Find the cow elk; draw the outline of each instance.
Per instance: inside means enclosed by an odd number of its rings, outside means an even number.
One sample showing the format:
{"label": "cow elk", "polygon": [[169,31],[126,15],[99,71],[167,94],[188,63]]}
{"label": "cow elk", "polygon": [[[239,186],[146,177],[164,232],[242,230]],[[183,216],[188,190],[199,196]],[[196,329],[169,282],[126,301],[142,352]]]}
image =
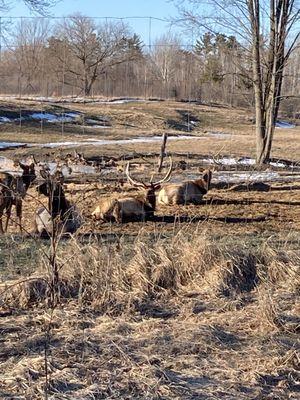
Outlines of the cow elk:
{"label": "cow elk", "polygon": [[163,187],[160,191],[158,195],[158,203],[164,205],[179,205],[194,204],[196,205],[201,204],[203,196],[209,191],[212,174],[211,170],[206,170],[203,174],[202,178],[196,180],[190,181],[185,181],[181,183],[168,184]]}
{"label": "cow elk", "polygon": [[144,193],[133,197],[131,196],[118,199],[113,198],[107,199],[103,199],[91,215],[97,220],[101,220],[107,222],[112,221],[121,222],[141,220],[144,221],[153,218],[156,207],[156,191],[160,188],[162,183],[167,181],[170,177],[172,170],[172,161],[170,158],[170,166],[164,178],[153,183],[151,179],[149,184],[136,180],[131,177],[129,172],[130,164],[128,163],[125,172],[128,180],[131,185],[135,187],[144,189]]}
{"label": "cow elk", "polygon": [[82,219],[75,206],[66,199],[63,187],[64,176],[61,171],[57,171],[52,175],[44,169],[40,172],[44,182],[40,185],[37,188],[38,193],[48,197],[48,207],[40,207],[36,212],[35,222],[36,228],[36,232],[42,236],[48,236],[56,232],[60,234],[67,233],[74,233],[82,224]]}
{"label": "cow elk", "polygon": [[[11,173],[1,172],[0,175],[0,233],[2,234],[7,231],[8,225],[10,218],[13,204],[16,208],[16,213],[18,221],[19,228],[22,233],[22,214],[23,200],[31,184],[36,178],[35,166],[34,162],[28,165],[18,162],[14,165],[17,165],[22,169],[22,176],[13,176]],[[6,220],[5,227],[3,230],[3,217],[4,211],[6,215]]]}

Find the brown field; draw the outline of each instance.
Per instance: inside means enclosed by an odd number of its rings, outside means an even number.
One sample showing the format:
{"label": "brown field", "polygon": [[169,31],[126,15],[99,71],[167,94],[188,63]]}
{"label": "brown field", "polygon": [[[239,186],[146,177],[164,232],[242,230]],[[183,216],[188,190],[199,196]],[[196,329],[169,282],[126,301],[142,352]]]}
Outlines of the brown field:
{"label": "brown field", "polygon": [[[264,167],[262,173],[279,175],[280,179],[268,181],[270,191],[248,190],[248,186],[220,185],[222,174],[261,173],[255,166],[221,165],[222,157],[253,157],[255,153],[255,136],[250,111],[240,109],[173,102],[141,102],[122,104],[63,104],[50,105],[24,101],[0,104],[0,114],[39,111],[56,112],[77,111],[85,114],[78,123],[53,124],[28,121],[0,125],[0,138],[4,141],[39,143],[62,141],[80,141],[89,138],[114,140],[159,135],[166,131],[171,135],[191,135],[203,137],[199,139],[169,141],[167,147],[174,160],[173,180],[195,175],[207,166],[202,158],[215,158],[212,188],[200,206],[158,206],[155,221],[120,224],[93,222],[90,215],[101,197],[137,193],[125,181],[124,173],[116,168],[125,166],[127,157],[133,162],[132,175],[147,180],[156,167],[160,143],[113,144],[98,147],[85,145],[78,148],[89,159],[98,161],[113,158],[116,164],[108,169],[103,167],[97,174],[66,179],[65,188],[68,199],[76,203],[86,222],[75,236],[61,239],[57,250],[60,284],[60,303],[53,308],[49,304],[49,284],[52,275],[47,258],[50,250],[49,241],[36,238],[33,234],[33,219],[35,210],[46,199],[37,196],[35,186],[30,189],[24,201],[23,236],[11,222],[8,233],[0,239],[0,398],[7,399],[268,399],[298,399],[300,395],[300,347],[299,338],[300,316],[299,243],[300,221],[300,173],[297,166],[283,168],[273,165]],[[273,158],[297,163],[300,158],[300,126],[292,129],[276,129],[273,151]],[[34,153],[39,161],[55,159],[72,150],[72,146],[52,149],[31,147],[4,150],[1,155],[10,158],[24,158]],[[100,115],[108,117],[111,127],[107,129],[86,128],[84,120]],[[180,169],[178,161],[187,162],[185,171]],[[231,134],[226,136],[213,135],[209,132],[221,132]],[[186,125],[188,120],[198,121],[194,127]]]}

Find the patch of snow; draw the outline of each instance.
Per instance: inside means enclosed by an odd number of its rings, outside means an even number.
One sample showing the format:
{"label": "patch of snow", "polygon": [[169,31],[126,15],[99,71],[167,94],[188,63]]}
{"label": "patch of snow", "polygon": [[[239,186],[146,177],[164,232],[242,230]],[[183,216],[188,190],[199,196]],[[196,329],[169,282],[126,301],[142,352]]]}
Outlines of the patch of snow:
{"label": "patch of snow", "polygon": [[[29,146],[48,148],[62,147],[79,146],[87,145],[98,146],[121,144],[147,143],[161,142],[162,138],[161,136],[153,136],[149,137],[140,137],[128,139],[116,139],[118,140],[110,139],[106,139],[100,140],[92,138],[86,139],[85,141],[71,142],[59,142],[49,143],[30,145]],[[171,141],[178,140],[204,139],[202,137],[184,135],[179,136],[171,136],[167,138]]]}
{"label": "patch of snow", "polygon": [[99,124],[99,120],[91,119],[86,119],[85,122],[89,124]]}
{"label": "patch of snow", "polygon": [[7,123],[11,122],[11,119],[7,117],[3,116],[0,116],[0,123],[2,124],[3,123]]}
{"label": "patch of snow", "polygon": [[283,168],[284,168],[288,166],[284,163],[279,161],[275,162],[270,162],[269,164],[276,167]]}
{"label": "patch of snow", "polygon": [[244,158],[241,158],[237,160],[237,164],[244,165],[254,165],[256,164],[256,160],[251,158],[246,157],[242,157]]}
{"label": "patch of snow", "polygon": [[[243,171],[239,172],[227,171],[217,171],[219,172],[214,172],[212,181],[215,183],[220,182],[228,183],[233,184],[243,183],[266,182],[285,182],[300,181],[300,174],[295,174],[291,175],[290,173],[284,174],[280,174],[274,171]],[[184,180],[191,180],[198,179],[200,175],[192,174],[187,174],[184,178]],[[174,176],[170,180],[175,183],[182,182],[183,178],[181,174],[181,176]]]}
{"label": "patch of snow", "polygon": [[51,121],[57,117],[53,115],[54,114],[46,113],[33,113],[31,116],[32,119],[43,120],[51,120]]}
{"label": "patch of snow", "polygon": [[25,147],[29,144],[26,143],[12,142],[0,142],[0,149],[12,148]]}
{"label": "patch of snow", "polygon": [[277,121],[275,126],[278,128],[291,129],[296,127],[296,125],[288,122],[286,121]]}
{"label": "patch of snow", "polygon": [[103,129],[107,129],[111,128],[111,126],[105,125],[100,125],[94,124],[96,125],[90,125],[84,126],[84,128],[88,128],[91,129],[89,128]]}
{"label": "patch of snow", "polygon": [[238,159],[230,157],[224,157],[216,159],[210,158],[206,158],[201,160],[202,162],[210,164],[219,164],[228,166],[245,165],[255,165],[255,160],[251,158],[245,157]]}
{"label": "patch of snow", "polygon": [[220,138],[232,136],[232,135],[233,134],[219,131],[208,131],[207,133],[206,131],[206,135],[213,137],[220,137]]}
{"label": "patch of snow", "polygon": [[[203,163],[208,164],[217,164],[229,166],[234,166],[243,165],[252,166],[256,164],[256,163],[255,159],[247,157],[242,157],[238,159],[230,157],[224,157],[217,159],[209,158],[205,158],[201,160]],[[279,161],[275,162],[270,162],[269,164],[276,167],[283,168],[287,167],[288,166],[284,163]]]}
{"label": "patch of snow", "polygon": [[[82,165],[70,164],[69,167],[63,165],[61,169],[62,172],[65,177],[68,177],[80,174],[95,174],[100,172],[94,167],[89,165]],[[50,174],[54,174],[56,170],[57,166],[57,162],[45,162],[41,165],[48,167]]]}
{"label": "patch of snow", "polygon": [[76,113],[66,113],[59,115],[57,115],[49,113],[32,113],[30,117],[35,120],[45,121],[50,123],[61,122],[72,122],[79,115]]}
{"label": "patch of snow", "polygon": [[84,142],[73,142],[69,141],[71,142],[58,142],[39,144],[32,144],[28,146],[33,147],[48,148],[65,147],[76,146],[80,146],[84,144]]}
{"label": "patch of snow", "polygon": [[227,174],[223,172],[219,173],[216,174],[216,178],[220,181],[224,182],[233,183],[237,182],[238,183],[245,182],[249,183],[256,182],[263,182],[274,181],[278,180],[280,176],[277,172],[271,171],[254,172],[252,171],[245,171],[243,172],[238,173],[232,172],[234,173]]}

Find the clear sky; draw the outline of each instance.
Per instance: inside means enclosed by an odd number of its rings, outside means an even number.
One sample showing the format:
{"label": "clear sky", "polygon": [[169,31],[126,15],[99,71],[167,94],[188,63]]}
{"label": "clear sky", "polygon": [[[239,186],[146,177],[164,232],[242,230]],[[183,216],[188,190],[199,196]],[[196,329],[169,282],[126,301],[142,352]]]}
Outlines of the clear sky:
{"label": "clear sky", "polygon": [[[169,0],[62,0],[50,10],[51,15],[58,17],[65,16],[78,12],[91,17],[117,17],[121,18],[128,17],[153,17],[163,19],[168,19],[177,15],[177,11],[174,5]],[[125,19],[136,33],[140,35],[143,41],[147,44],[161,34],[170,32],[170,25],[165,22],[151,19],[151,25],[148,19]],[[34,16],[21,0],[12,2],[12,6],[8,12],[2,14],[2,16],[12,16],[16,17],[27,16]]]}

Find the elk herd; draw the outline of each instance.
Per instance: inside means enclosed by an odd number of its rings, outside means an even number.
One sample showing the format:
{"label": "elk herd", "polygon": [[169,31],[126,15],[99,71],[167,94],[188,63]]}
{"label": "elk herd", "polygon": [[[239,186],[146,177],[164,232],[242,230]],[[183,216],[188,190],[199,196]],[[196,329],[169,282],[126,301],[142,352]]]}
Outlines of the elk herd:
{"label": "elk herd", "polygon": [[[126,165],[125,173],[128,182],[131,186],[140,190],[139,194],[130,196],[99,198],[97,205],[91,215],[93,219],[105,222],[123,222],[152,220],[155,214],[157,204],[164,205],[181,205],[192,204],[199,205],[210,187],[212,172],[208,170],[204,171],[203,176],[195,180],[189,180],[178,183],[167,183],[171,177],[173,165],[171,156],[165,177],[153,182],[153,175],[148,183],[133,178],[130,172],[130,163]],[[64,176],[61,168],[57,167],[54,173],[50,171],[46,164],[39,164],[39,175],[42,180],[36,187],[37,194],[41,194],[47,198],[47,207],[41,204],[35,212],[35,232],[42,236],[51,234],[55,229],[62,233],[74,233],[83,223],[83,219],[76,206],[69,201],[66,197],[63,185],[64,181]],[[17,223],[22,233],[22,204],[29,188],[37,178],[36,170],[37,164],[35,160],[27,165],[17,161],[16,165],[21,169],[21,173],[18,177],[6,172],[0,172],[0,234],[6,233],[11,215],[12,207],[16,208]],[[4,214],[7,217],[3,228],[3,221]]]}

